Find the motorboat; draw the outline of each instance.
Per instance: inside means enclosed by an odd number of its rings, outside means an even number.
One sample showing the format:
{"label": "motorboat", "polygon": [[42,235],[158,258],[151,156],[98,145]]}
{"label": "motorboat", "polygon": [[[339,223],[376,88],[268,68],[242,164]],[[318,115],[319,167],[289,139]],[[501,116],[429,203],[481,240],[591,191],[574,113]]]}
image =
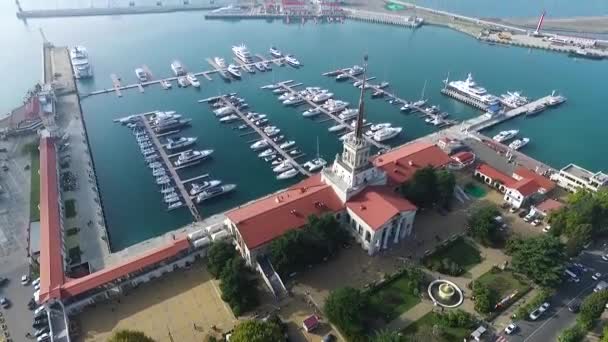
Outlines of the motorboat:
{"label": "motorboat", "polygon": [[343,124],[337,124],[339,125],[332,126],[328,128],[328,131],[331,132],[338,132],[344,130],[347,126]]}
{"label": "motorboat", "polygon": [[172,119],[157,125],[154,129],[156,133],[163,133],[189,125],[191,121],[191,119]]}
{"label": "motorboat", "polygon": [[207,189],[212,187],[216,187],[220,185],[222,183],[221,180],[208,180],[210,181],[205,181],[201,183],[192,183],[191,186],[189,193],[192,197]]}
{"label": "motorboat", "polygon": [[288,99],[294,95],[290,94],[292,93],[288,91],[286,92],[285,92],[278,96],[278,100],[283,101],[287,100]]}
{"label": "motorboat", "polygon": [[292,55],[286,55],[285,58],[285,62],[286,62],[291,66],[297,68],[301,66],[300,62]]}
{"label": "motorboat", "polygon": [[282,52],[275,47],[273,46],[271,46],[269,50],[270,53],[272,57],[279,58],[283,56]]}
{"label": "motorboat", "polygon": [[343,120],[348,120],[354,118],[358,115],[358,110],[356,109],[346,109],[338,115],[339,118]]}
{"label": "motorboat", "polygon": [[357,76],[363,73],[364,72],[364,68],[360,66],[356,65],[351,68],[350,69],[348,72],[351,76]]}
{"label": "motorboat", "polygon": [[507,107],[512,108],[517,108],[524,105],[528,103],[529,101],[526,97],[522,96],[520,92],[509,92],[509,90],[506,94],[502,94],[500,97],[500,102]]}
{"label": "motorboat", "polygon": [[270,120],[264,118],[262,119],[257,120],[253,123],[257,126],[260,127],[266,125],[269,121]]}
{"label": "motorboat", "polygon": [[234,108],[231,106],[227,106],[214,110],[215,115],[218,116],[218,117],[227,115],[235,113],[234,112]]}
{"label": "motorboat", "polygon": [[391,139],[395,137],[401,133],[402,129],[401,127],[388,127],[379,130],[374,133],[373,138],[376,141],[380,142],[385,141]]}
{"label": "motorboat", "polygon": [[286,105],[297,105],[302,103],[305,101],[304,98],[303,98],[299,96],[293,96],[283,101],[283,104]]}
{"label": "motorboat", "polygon": [[425,108],[422,109],[425,113],[431,115],[435,114],[439,112],[439,107],[435,105],[432,105],[432,106]]}
{"label": "motorboat", "polygon": [[334,94],[329,92],[322,92],[317,94],[312,97],[312,101],[316,103],[321,103],[326,101],[333,97]]}
{"label": "motorboat", "polygon": [[279,131],[280,133],[280,129],[279,129],[275,126],[268,126],[266,127],[262,130],[266,133],[273,131]]}
{"label": "motorboat", "polygon": [[220,57],[214,57],[214,61],[217,66],[221,68],[226,68],[226,63],[224,59]]}
{"label": "motorboat", "polygon": [[169,211],[177,209],[183,206],[184,205],[181,201],[177,201],[177,202],[172,203],[168,205],[167,210]]}
{"label": "motorboat", "polygon": [[197,163],[209,157],[213,152],[213,150],[195,150],[193,151],[187,151],[180,153],[179,158],[173,163],[176,167],[188,165]]}
{"label": "motorboat", "polygon": [[390,123],[381,123],[372,125],[371,126],[370,128],[372,132],[375,132],[382,129],[387,128],[392,126],[392,124]]}
{"label": "motorboat", "polygon": [[230,64],[227,69],[227,70],[230,74],[232,76],[237,79],[240,79],[242,75],[241,74],[241,68],[233,64]]}
{"label": "motorboat", "polygon": [[185,76],[179,76],[177,79],[178,86],[180,87],[184,87],[184,88],[189,86],[191,84]]}
{"label": "motorboat", "polygon": [[200,87],[200,83],[194,74],[190,73],[189,72],[186,76],[186,77],[189,82],[193,87],[198,88]]}
{"label": "motorboat", "polygon": [[162,163],[158,162],[152,162],[148,164],[149,168],[153,169],[155,168],[162,167],[163,165]]}
{"label": "motorboat", "polygon": [[138,79],[140,83],[145,82],[146,82],[150,79],[148,79],[148,75],[144,70],[143,68],[136,68],[135,71],[136,76]]}
{"label": "motorboat", "polygon": [[157,169],[153,169],[152,174],[154,177],[158,177],[161,176],[166,175],[166,170],[163,168],[155,168]]}
{"label": "motorboat", "polygon": [[264,161],[266,162],[270,162],[276,158],[277,156],[277,154],[274,154],[263,158]]}
{"label": "motorboat", "polygon": [[283,159],[279,157],[275,159],[271,162],[272,167],[273,166],[276,166],[283,162]]}
{"label": "motorboat", "polygon": [[421,107],[425,105],[428,101],[427,99],[422,99],[417,101],[413,103],[412,102],[412,107]]}
{"label": "motorboat", "polygon": [[336,81],[345,81],[349,79],[350,79],[350,77],[348,73],[342,73],[340,74],[339,74],[335,77]]}
{"label": "motorboat", "polygon": [[159,185],[163,185],[168,184],[172,181],[171,180],[168,176],[162,176],[156,179],[156,183]]}
{"label": "motorboat", "polygon": [[93,76],[92,66],[91,66],[87,49],[82,46],[76,46],[71,48],[69,52],[72,68],[74,73],[74,77],[78,79],[83,78],[88,78]]}
{"label": "motorboat", "polygon": [[273,143],[274,142],[277,143],[285,139],[285,135],[279,135],[272,138]]}
{"label": "motorboat", "polygon": [[277,153],[277,151],[271,148],[269,148],[265,150],[258,154],[258,157],[262,158],[270,156]]}
{"label": "motorboat", "polygon": [[605,58],[605,56],[600,54],[583,49],[578,49],[574,51],[570,51],[569,56],[577,58],[576,57],[594,60],[601,60]]}
{"label": "motorboat", "polygon": [[259,150],[265,148],[269,145],[269,142],[267,140],[263,139],[252,144],[250,147],[253,150]]}
{"label": "motorboat", "polygon": [[183,65],[182,65],[180,61],[176,60],[174,60],[171,64],[171,68],[175,76],[185,76],[187,72],[186,71]]}
{"label": "motorboat", "polygon": [[400,110],[405,112],[406,111],[410,111],[413,107],[411,103],[407,102],[406,102],[401,106]]}
{"label": "motorboat", "polygon": [[164,79],[160,81],[162,87],[166,89],[170,89],[172,87],[172,83],[170,81],[166,80],[165,81]]}
{"label": "motorboat", "polygon": [[553,91],[549,98],[547,102],[547,106],[556,106],[566,101],[566,99],[564,96],[558,95],[555,94],[555,91]]}
{"label": "motorboat", "polygon": [[[171,120],[179,119],[183,116],[180,114],[176,114],[176,112],[174,111],[155,111],[151,116],[149,120],[152,125],[158,125],[167,122]],[[148,135],[144,133],[144,135],[146,135],[147,136]]]}
{"label": "motorboat", "polygon": [[323,158],[318,157],[316,158],[303,164],[303,166],[307,168],[309,172],[314,172],[324,167],[327,163]]}
{"label": "motorboat", "polygon": [[533,116],[543,111],[547,108],[544,104],[539,104],[529,108],[526,112],[526,117],[529,116]]}
{"label": "motorboat", "polygon": [[346,108],[349,104],[349,103],[344,101],[338,100],[333,100],[331,99],[327,101],[322,105],[323,108],[332,113],[334,113],[342,110]]}
{"label": "motorboat", "polygon": [[293,168],[293,167],[292,163],[288,160],[285,160],[283,161],[272,169],[274,173],[282,173],[288,170]]}
{"label": "motorboat", "polygon": [[499,99],[495,96],[488,93],[486,89],[476,84],[476,82],[474,81],[471,73],[469,73],[464,81],[460,80],[452,81],[445,80],[444,82],[447,88],[452,90],[466,97],[474,100],[480,102],[485,105],[491,107],[495,106],[499,104]]}
{"label": "motorboat", "polygon": [[519,133],[519,130],[508,130],[502,131],[495,135],[492,139],[497,142],[504,142],[513,138]]}
{"label": "motorboat", "polygon": [[253,60],[251,54],[248,49],[244,44],[240,44],[242,45],[232,47],[232,51],[236,57],[244,63],[248,64],[253,63]]}
{"label": "motorboat", "polygon": [[307,117],[312,117],[321,114],[321,110],[318,108],[311,108],[302,113],[302,116]]}
{"label": "motorboat", "polygon": [[378,91],[374,91],[371,96],[373,98],[380,98],[384,96],[385,96],[385,92],[381,90],[376,90]]}
{"label": "motorboat", "polygon": [[286,149],[291,147],[295,145],[297,143],[293,140],[292,140],[285,142],[278,146],[282,149]]}
{"label": "motorboat", "polygon": [[282,88],[277,88],[273,90],[273,93],[278,94],[282,94],[290,92],[288,89]]}
{"label": "motorboat", "polygon": [[238,120],[239,118],[240,117],[235,114],[232,114],[225,116],[219,119],[220,122],[223,123],[229,123]]}
{"label": "motorboat", "polygon": [[518,150],[526,145],[530,142],[530,139],[528,138],[523,138],[521,139],[517,139],[512,142],[508,145],[509,148],[514,150]]}
{"label": "motorboat", "polygon": [[264,61],[260,61],[261,64],[267,71],[271,71],[272,69],[272,67],[268,62]]}
{"label": "motorboat", "polygon": [[260,62],[257,62],[253,64],[255,67],[257,69],[262,72],[266,71],[266,69],[264,65]]}
{"label": "motorboat", "polygon": [[251,65],[247,64],[243,64],[242,66],[247,72],[252,74],[255,73],[255,70]]}
{"label": "motorboat", "polygon": [[177,192],[173,191],[172,192],[164,194],[163,197],[164,200],[166,201],[172,198],[177,197],[178,197],[178,196]]}
{"label": "motorboat", "polygon": [[169,186],[166,186],[162,187],[160,191],[162,193],[160,194],[165,194],[170,193],[175,191],[175,187]]}
{"label": "motorboat", "polygon": [[279,134],[280,133],[280,129],[276,128],[275,129],[267,131],[265,131],[265,133],[268,137],[272,137]]}
{"label": "motorboat", "polygon": [[300,172],[297,170],[292,168],[279,174],[276,178],[279,180],[289,179],[295,177]]}
{"label": "motorboat", "polygon": [[197,141],[197,137],[178,137],[180,138],[176,139],[171,138],[167,139],[167,144],[164,146],[168,149],[166,150],[172,151],[187,147],[193,145]]}
{"label": "motorboat", "polygon": [[269,85],[265,85],[261,87],[261,89],[274,90],[278,89],[279,87],[280,89],[280,84],[267,84]]}
{"label": "motorboat", "polygon": [[389,82],[383,81],[385,82],[381,82],[377,87],[380,89],[383,89],[389,86]]}
{"label": "motorboat", "polygon": [[236,188],[236,184],[225,184],[216,187],[212,187],[205,190],[197,195],[196,200],[197,203],[200,203],[204,201],[220,195],[228,193],[232,191]]}

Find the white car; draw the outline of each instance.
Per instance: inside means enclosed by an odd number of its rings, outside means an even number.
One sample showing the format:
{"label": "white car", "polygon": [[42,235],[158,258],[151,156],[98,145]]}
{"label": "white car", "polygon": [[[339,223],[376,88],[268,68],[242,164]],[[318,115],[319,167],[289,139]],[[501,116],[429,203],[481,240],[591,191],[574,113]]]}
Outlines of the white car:
{"label": "white car", "polygon": [[538,310],[540,313],[544,313],[550,306],[551,305],[547,302],[543,303],[538,309]]}
{"label": "white car", "polygon": [[28,275],[23,275],[21,278],[21,284],[25,286],[29,284],[30,280]]}
{"label": "white car", "polygon": [[607,261],[608,261],[608,254],[606,254],[602,256],[602,260]]}
{"label": "white car", "polygon": [[36,278],[38,279],[33,280],[31,284],[33,285],[31,286],[36,286],[40,284],[40,278]]}
{"label": "white car", "polygon": [[517,329],[518,328],[516,324],[514,323],[512,323],[508,325],[504,330],[507,335],[510,335],[514,333]]}
{"label": "white car", "polygon": [[552,226],[548,225],[544,227],[542,231],[546,233],[550,231],[551,227]]}
{"label": "white car", "polygon": [[602,274],[598,272],[596,274],[595,272],[592,276],[592,279],[595,280],[600,280],[602,278]]}
{"label": "white car", "polygon": [[516,208],[512,207],[509,209],[510,214],[511,213],[514,213],[518,210]]}
{"label": "white car", "polygon": [[540,225],[541,221],[537,219],[533,220],[530,224],[533,226],[537,226]]}
{"label": "white car", "polygon": [[533,311],[529,314],[529,316],[530,320],[534,321],[538,319],[542,313],[537,309]]}

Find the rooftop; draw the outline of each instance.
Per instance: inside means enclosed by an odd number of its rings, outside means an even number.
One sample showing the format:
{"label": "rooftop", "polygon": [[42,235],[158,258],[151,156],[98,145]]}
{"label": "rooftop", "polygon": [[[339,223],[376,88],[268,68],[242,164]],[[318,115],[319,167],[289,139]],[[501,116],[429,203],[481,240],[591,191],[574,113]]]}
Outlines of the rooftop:
{"label": "rooftop", "polygon": [[373,186],[367,188],[352,198],[346,203],[346,207],[352,211],[374,230],[378,230],[387,222],[401,212],[408,211],[414,211],[418,208],[406,199],[402,197],[397,193],[384,186]]}
{"label": "rooftop", "polygon": [[539,188],[539,186],[535,180],[534,179],[524,178],[514,183],[509,187],[516,190],[525,197],[527,197],[533,194],[538,192]]}
{"label": "rooftop", "polygon": [[588,181],[588,180],[594,176],[594,173],[575,164],[570,164],[561,169],[562,172],[570,173],[569,174],[575,177],[583,179]]}
{"label": "rooftop", "polygon": [[463,164],[466,164],[470,162],[475,159],[475,154],[471,152],[467,151],[461,151],[451,156],[452,159]]}
{"label": "rooftop", "polygon": [[528,179],[534,179],[537,184],[546,192],[552,191],[556,186],[554,182],[550,180],[546,177],[524,167],[520,166],[515,169],[514,174],[515,177],[527,178]]}
{"label": "rooftop", "polygon": [[477,171],[493,180],[501,183],[507,187],[511,187],[514,183],[518,182],[515,179],[508,175],[507,175],[491,166],[487,164],[483,163],[478,165],[476,169]]}
{"label": "rooftop", "polygon": [[536,209],[543,212],[544,213],[548,213],[552,211],[557,210],[563,207],[565,205],[564,204],[556,200],[552,199],[546,199],[546,200],[536,205],[535,206]]}

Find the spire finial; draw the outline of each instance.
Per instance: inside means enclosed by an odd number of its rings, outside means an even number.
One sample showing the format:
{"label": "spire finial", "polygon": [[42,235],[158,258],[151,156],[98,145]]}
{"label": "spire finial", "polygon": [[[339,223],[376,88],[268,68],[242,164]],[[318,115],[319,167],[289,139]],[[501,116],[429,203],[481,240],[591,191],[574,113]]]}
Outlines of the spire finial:
{"label": "spire finial", "polygon": [[356,127],[355,128],[355,137],[358,139],[362,138],[363,125],[364,105],[364,94],[366,86],[367,64],[368,59],[368,55],[366,54],[364,55],[363,72],[363,78],[361,86],[361,90],[360,95],[358,111]]}

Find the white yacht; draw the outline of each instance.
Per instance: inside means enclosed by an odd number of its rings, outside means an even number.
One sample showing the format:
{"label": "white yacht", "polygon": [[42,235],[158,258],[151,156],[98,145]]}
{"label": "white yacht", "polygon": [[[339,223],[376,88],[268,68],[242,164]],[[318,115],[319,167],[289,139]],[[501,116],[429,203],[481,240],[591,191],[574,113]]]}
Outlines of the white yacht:
{"label": "white yacht", "polygon": [[186,75],[186,71],[180,61],[176,60],[174,60],[171,64],[171,68],[175,76],[182,76]]}
{"label": "white yacht", "polygon": [[227,69],[228,72],[235,78],[241,78],[241,69],[237,66],[233,64],[230,64]]}
{"label": "white yacht", "polygon": [[530,142],[530,139],[528,138],[524,138],[520,139],[517,139],[512,142],[508,145],[509,148],[515,150],[519,150]]}
{"label": "white yacht", "polygon": [[349,104],[349,103],[344,101],[338,100],[334,100],[330,99],[322,105],[322,107],[332,113],[334,113],[342,110],[346,108]]}
{"label": "white yacht", "polygon": [[231,192],[232,191],[236,188],[236,184],[224,184],[226,185],[222,185],[214,187],[209,188],[198,194],[196,198],[196,202],[199,203],[214,197]]}
{"label": "white yacht", "polygon": [[543,111],[547,108],[544,104],[539,104],[529,108],[526,112],[526,117],[528,116],[532,116],[538,114]]}
{"label": "white yacht", "polygon": [[253,150],[259,150],[265,148],[269,145],[269,142],[267,140],[263,139],[252,144],[250,147]]}
{"label": "white yacht", "polygon": [[184,87],[184,88],[189,86],[191,84],[185,76],[178,76],[177,81],[179,87]]}
{"label": "white yacht", "polygon": [[348,120],[354,118],[358,115],[358,110],[356,109],[346,109],[339,114],[338,117],[343,120]]}
{"label": "white yacht", "polygon": [[166,80],[161,80],[160,82],[162,87],[165,89],[170,89],[172,87],[172,83],[170,81]]}
{"label": "white yacht", "polygon": [[232,47],[232,51],[237,58],[243,62],[247,64],[253,63],[253,60],[251,54],[248,49],[244,44],[240,44],[242,45]]}
{"label": "white yacht", "polygon": [[279,134],[280,133],[280,129],[279,129],[275,127],[275,128],[267,130],[264,130],[264,132],[268,137],[272,137]]}
{"label": "white yacht", "polygon": [[219,117],[222,116],[228,115],[233,113],[234,111],[233,107],[229,106],[224,106],[226,107],[217,108],[219,109],[214,110],[215,115]]}
{"label": "white yacht", "polygon": [[286,55],[285,57],[285,61],[290,65],[296,68],[300,67],[301,65],[300,63],[294,56],[290,55]]}
{"label": "white yacht", "polygon": [[328,100],[333,97],[334,94],[330,92],[320,92],[312,97],[312,101],[316,103],[320,103],[325,101]]}
{"label": "white yacht", "polygon": [[273,57],[278,58],[282,57],[283,56],[282,52],[275,47],[273,46],[271,46],[269,50],[270,53]]}
{"label": "white yacht", "polygon": [[217,66],[221,68],[226,68],[226,63],[224,59],[220,57],[214,57],[214,61]]}
{"label": "white yacht", "polygon": [[445,81],[446,87],[474,100],[478,101],[488,106],[493,106],[498,105],[499,101],[497,97],[488,93],[486,89],[477,85],[473,78],[471,73],[469,73],[465,81],[458,80],[456,81]]}
{"label": "white yacht", "polygon": [[406,112],[404,111],[409,111],[414,108],[413,107],[411,103],[407,102],[405,102],[401,108],[400,106],[400,110]]}
{"label": "white yacht", "polygon": [[176,139],[171,138],[167,139],[167,144],[164,146],[170,151],[172,151],[187,147],[193,145],[197,141],[197,137],[178,137],[180,138]]}
{"label": "white yacht", "polygon": [[213,152],[213,150],[197,150],[193,151],[187,151],[180,153],[178,159],[174,163],[176,167],[193,164],[193,165],[203,160],[210,156]]}
{"label": "white yacht", "polygon": [[258,157],[263,158],[273,155],[277,153],[278,152],[271,148],[269,148],[265,150],[258,154]]}
{"label": "white yacht", "polygon": [[318,157],[316,158],[303,164],[303,166],[307,168],[309,172],[314,172],[324,167],[327,163],[323,158]]}
{"label": "white yacht", "polygon": [[190,73],[189,72],[186,76],[187,79],[193,87],[199,88],[200,87],[200,83],[194,74]]}
{"label": "white yacht", "polygon": [[363,73],[365,69],[360,66],[356,65],[349,69],[348,73],[353,76],[357,76]]}
{"label": "white yacht", "polygon": [[289,179],[294,177],[300,172],[297,170],[292,168],[279,174],[276,178],[279,180]]}
{"label": "white yacht", "polygon": [[411,104],[411,106],[416,107],[420,107],[425,105],[428,101],[427,99],[422,99],[420,100],[419,100]]}
{"label": "white yacht", "polygon": [[169,204],[167,208],[168,211],[174,210],[179,208],[183,206],[184,204],[180,201],[176,201],[176,202]]}
{"label": "white yacht", "polygon": [[373,132],[386,128],[390,127],[393,125],[390,123],[378,123],[380,124],[375,124],[370,126],[371,131]]}
{"label": "white yacht", "polygon": [[288,170],[293,168],[293,166],[289,160],[285,160],[281,162],[278,165],[273,168],[273,172],[278,173],[282,173]]}
{"label": "white yacht", "polygon": [[494,141],[499,142],[503,142],[511,139],[515,137],[519,132],[519,130],[505,130],[507,131],[502,131],[500,132],[492,138]]}
{"label": "white yacht", "polygon": [[318,108],[311,108],[302,113],[302,116],[307,117],[312,117],[321,114],[321,110]]}
{"label": "white yacht", "polygon": [[556,106],[566,101],[566,99],[565,97],[560,95],[556,95],[556,93],[557,92],[553,91],[547,102],[547,106]]}
{"label": "white yacht", "polygon": [[529,101],[526,97],[522,96],[520,92],[507,92],[506,94],[502,94],[500,100],[501,103],[506,106],[510,108],[517,108],[524,105],[528,103]]}
{"label": "white yacht", "polygon": [[282,102],[285,105],[297,105],[302,103],[305,101],[304,98],[303,98],[299,96],[292,96]]}
{"label": "white yacht", "polygon": [[379,130],[374,133],[373,138],[376,141],[381,142],[395,137],[401,133],[402,129],[401,127],[388,127]]}
{"label": "white yacht", "polygon": [[328,131],[331,132],[338,132],[344,130],[346,127],[346,125],[342,124],[339,124],[332,126],[328,128]]}
{"label": "white yacht", "polygon": [[136,76],[138,79],[140,83],[145,82],[146,82],[150,79],[148,79],[148,75],[144,70],[143,68],[136,68],[135,71]]}
{"label": "white yacht", "polygon": [[192,183],[191,186],[189,193],[192,197],[207,189],[212,187],[216,187],[220,185],[222,181],[218,180],[211,180],[207,181],[203,181],[202,183]]}
{"label": "white yacht", "polygon": [[237,120],[240,118],[235,114],[231,114],[220,118],[219,121],[219,122],[224,123],[229,123]]}
{"label": "white yacht", "polygon": [[76,46],[70,49],[69,53],[74,74],[74,77],[78,79],[83,78],[88,78],[93,76],[92,66],[91,66],[87,49],[82,46]]}
{"label": "white yacht", "polygon": [[293,140],[292,140],[282,143],[279,147],[282,149],[286,149],[291,147],[295,145],[297,143]]}

